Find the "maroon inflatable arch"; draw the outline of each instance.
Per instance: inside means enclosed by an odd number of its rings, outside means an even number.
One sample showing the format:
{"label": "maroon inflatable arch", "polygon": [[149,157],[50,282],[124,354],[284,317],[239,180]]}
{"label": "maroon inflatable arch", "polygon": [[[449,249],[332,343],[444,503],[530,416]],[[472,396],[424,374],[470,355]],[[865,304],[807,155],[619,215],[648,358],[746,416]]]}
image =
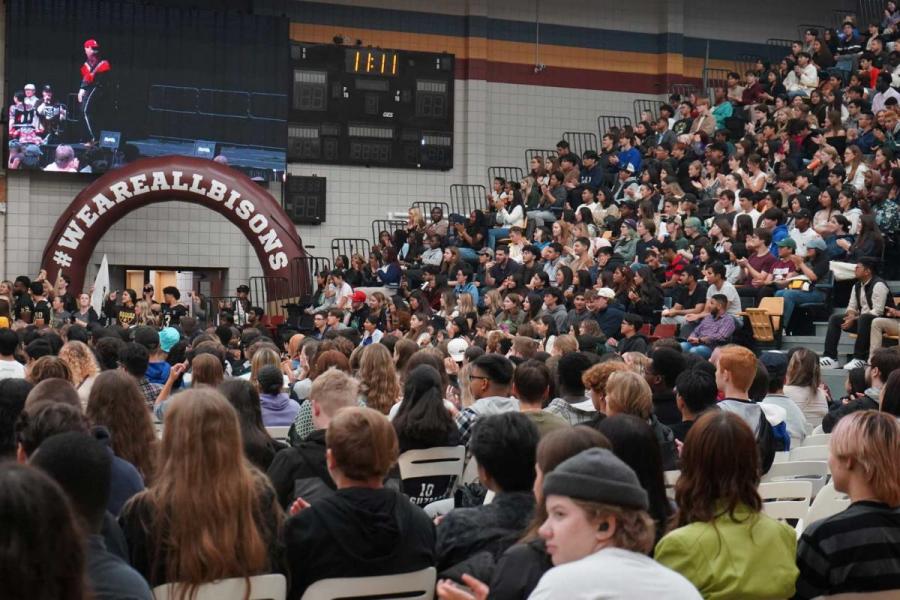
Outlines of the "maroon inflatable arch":
{"label": "maroon inflatable arch", "polygon": [[96,245],[109,228],[130,212],[149,204],[178,200],[198,204],[220,213],[239,228],[255,251],[265,276],[282,277],[289,281],[292,261],[306,255],[298,234],[290,219],[276,200],[242,173],[209,160],[182,156],[169,156],[140,160],[108,172],[79,193],[68,208],[59,217],[43,253],[41,265],[53,281],[61,271],[71,278],[70,290],[83,290],[87,266]]}

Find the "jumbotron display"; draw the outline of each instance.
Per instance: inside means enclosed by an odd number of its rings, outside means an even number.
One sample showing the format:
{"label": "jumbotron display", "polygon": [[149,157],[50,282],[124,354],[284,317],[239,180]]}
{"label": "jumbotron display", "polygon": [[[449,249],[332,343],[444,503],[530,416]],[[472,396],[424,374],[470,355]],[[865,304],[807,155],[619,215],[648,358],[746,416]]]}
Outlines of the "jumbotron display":
{"label": "jumbotron display", "polygon": [[288,161],[298,162],[447,170],[453,167],[453,112],[454,56],[449,54],[414,52],[353,46],[296,43],[291,46],[292,80],[288,135]]}

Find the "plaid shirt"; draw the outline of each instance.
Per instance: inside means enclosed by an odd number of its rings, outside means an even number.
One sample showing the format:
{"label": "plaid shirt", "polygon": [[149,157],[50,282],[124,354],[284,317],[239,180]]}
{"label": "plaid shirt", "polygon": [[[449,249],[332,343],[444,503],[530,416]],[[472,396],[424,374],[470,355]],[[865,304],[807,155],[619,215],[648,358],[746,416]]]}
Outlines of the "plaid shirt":
{"label": "plaid shirt", "polygon": [[699,339],[707,338],[711,344],[716,344],[725,342],[731,337],[735,330],[735,321],[729,314],[720,314],[717,318],[709,315],[703,319],[700,323],[693,331],[691,335]]}
{"label": "plaid shirt", "polygon": [[479,414],[470,408],[466,408],[458,414],[455,420],[459,431],[459,437],[461,445],[467,445],[472,432],[473,427],[479,418]]}
{"label": "plaid shirt", "polygon": [[144,397],[145,401],[152,412],[157,398],[162,389],[161,385],[149,382],[146,377],[141,377],[138,381],[139,388]]}

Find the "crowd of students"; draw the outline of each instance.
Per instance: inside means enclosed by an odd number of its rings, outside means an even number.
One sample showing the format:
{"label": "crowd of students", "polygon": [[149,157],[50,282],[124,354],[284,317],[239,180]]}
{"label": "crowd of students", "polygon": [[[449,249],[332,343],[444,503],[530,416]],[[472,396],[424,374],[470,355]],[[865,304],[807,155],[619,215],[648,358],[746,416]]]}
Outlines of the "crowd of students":
{"label": "crowd of students", "polygon": [[[209,581],[269,573],[285,573],[292,599],[321,579],[405,573],[436,566],[440,598],[670,597],[675,598],[809,598],[839,592],[900,588],[900,472],[895,458],[900,446],[900,350],[880,347],[863,370],[849,371],[846,398],[833,398],[821,382],[816,354],[806,349],[757,355],[736,343],[716,346],[707,357],[669,337],[620,354],[609,341],[582,350],[576,336],[558,335],[550,353],[519,324],[516,336],[490,329],[481,336],[460,319],[458,334],[429,344],[390,329],[377,341],[351,327],[335,327],[315,335],[275,336],[259,324],[191,329],[190,318],[172,310],[167,328],[96,323],[0,328],[0,524],[0,587],[4,598],[150,598],[153,586],[177,582],[184,594]],[[808,527],[798,542],[792,527],[765,516],[757,487],[777,451],[791,448],[819,424],[832,433],[831,472],[836,489],[851,496],[848,510]],[[464,485],[447,477],[402,480],[397,464],[403,451],[462,445],[478,470],[478,482]],[[454,508],[433,520],[421,508],[453,491]],[[681,469],[672,502],[665,493],[664,470]],[[289,444],[272,438],[266,427],[289,426]],[[397,317],[397,312],[367,314],[363,324]],[[639,316],[623,319],[633,329]],[[724,313],[727,301],[713,297]]]}
{"label": "crowd of students", "polygon": [[[173,286],[155,302],[153,286],[108,295],[98,312],[89,292],[73,297],[63,277],[54,284],[43,274],[0,283],[0,597],[17,599],[150,598],[154,586],[175,582],[186,598],[204,582],[269,573],[286,574],[291,599],[322,579],[407,573],[434,566],[439,598],[811,598],[830,594],[900,589],[900,349],[889,345],[900,324],[890,285],[879,275],[896,268],[900,235],[900,105],[900,53],[891,50],[900,13],[889,1],[884,22],[863,29],[851,19],[838,31],[808,31],[780,64],[759,62],[707,96],[672,97],[657,117],[605,133],[599,149],[575,156],[563,140],[555,157],[534,157],[524,181],[495,180],[483,206],[463,215],[410,209],[407,227],[382,233],[370,255],[340,256],[318,279],[302,322],[268,329],[245,286],[208,321],[195,293],[186,304]],[[793,528],[766,516],[757,486],[779,452],[798,446],[817,426],[832,434],[829,466],[835,489],[850,496],[849,509],[806,527],[798,542]],[[771,296],[784,298],[783,328],[798,332],[810,319],[809,304],[847,304],[846,313],[831,315],[821,358],[812,348],[757,353],[743,309]],[[441,478],[402,479],[397,458],[408,451],[463,445],[478,483]],[[843,392],[825,386],[820,368],[840,366],[839,343],[843,331],[857,334]],[[421,508],[450,495],[455,508],[433,519]],[[680,470],[672,501],[667,497],[664,471]],[[289,427],[288,442],[272,438],[269,427]],[[671,326],[672,335],[651,336],[656,325]]]}

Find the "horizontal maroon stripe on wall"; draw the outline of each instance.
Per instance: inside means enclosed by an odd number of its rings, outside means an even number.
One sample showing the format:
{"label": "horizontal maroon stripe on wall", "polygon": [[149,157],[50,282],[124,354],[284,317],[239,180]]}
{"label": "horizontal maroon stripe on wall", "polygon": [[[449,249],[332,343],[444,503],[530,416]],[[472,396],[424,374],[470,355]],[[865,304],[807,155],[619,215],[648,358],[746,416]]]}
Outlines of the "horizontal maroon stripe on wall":
{"label": "horizontal maroon stripe on wall", "polygon": [[489,82],[582,89],[649,94],[664,94],[672,83],[691,83],[699,86],[699,81],[692,78],[686,78],[679,75],[653,75],[612,71],[569,68],[549,66],[539,73],[535,73],[533,65],[525,64],[491,61],[480,59],[456,59],[455,78],[465,80],[485,80]]}

